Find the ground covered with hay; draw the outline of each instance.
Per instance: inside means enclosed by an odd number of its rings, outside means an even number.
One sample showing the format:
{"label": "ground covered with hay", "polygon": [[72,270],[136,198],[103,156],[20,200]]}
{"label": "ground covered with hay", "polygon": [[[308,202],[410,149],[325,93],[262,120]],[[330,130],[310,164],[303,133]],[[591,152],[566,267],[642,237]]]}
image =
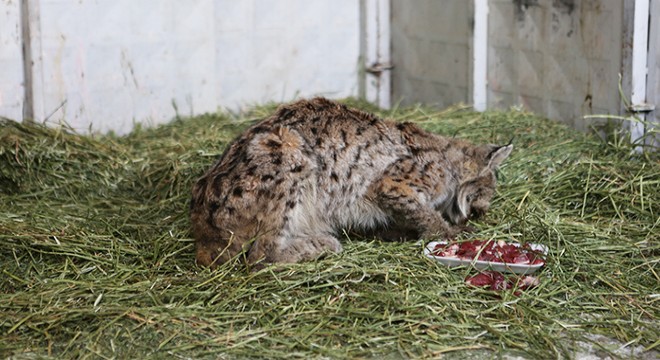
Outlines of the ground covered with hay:
{"label": "ground covered with hay", "polygon": [[515,151],[501,169],[498,193],[488,216],[476,225],[478,232],[463,238],[503,239],[546,244],[550,249],[547,266],[539,273],[540,285],[517,296],[511,290],[500,293],[465,286],[464,279],[475,271],[465,268],[447,268],[422,256],[423,243],[386,243],[370,239],[345,238],[344,253],[317,261],[249,272],[238,262],[226,264],[214,272],[195,267],[188,220],[190,186],[244,127],[268,115],[275,107],[266,105],[238,117],[225,114],[179,119],[161,128],[137,130],[127,136],[81,136],[59,129],[2,121],[0,131],[0,356],[23,358],[253,358],[367,358],[468,357],[576,358],[587,354],[601,358],[656,358],[659,348],[660,270],[660,164],[657,158],[632,153],[624,141],[605,142],[519,111],[475,113],[460,107],[439,111],[421,107],[400,108],[380,115],[419,123],[429,130],[482,142],[506,143],[514,136]]}

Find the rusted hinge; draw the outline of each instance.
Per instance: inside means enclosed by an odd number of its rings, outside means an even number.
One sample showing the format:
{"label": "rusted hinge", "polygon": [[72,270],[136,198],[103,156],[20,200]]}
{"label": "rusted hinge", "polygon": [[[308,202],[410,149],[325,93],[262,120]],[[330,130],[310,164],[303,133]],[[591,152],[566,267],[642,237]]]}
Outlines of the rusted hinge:
{"label": "rusted hinge", "polygon": [[390,63],[373,63],[373,64],[366,68],[365,70],[366,72],[377,76],[386,71],[393,69],[394,67],[395,66]]}
{"label": "rusted hinge", "polygon": [[647,113],[651,112],[655,110],[655,105],[646,103],[642,103],[640,104],[634,104],[630,106],[629,106],[628,110],[633,113]]}

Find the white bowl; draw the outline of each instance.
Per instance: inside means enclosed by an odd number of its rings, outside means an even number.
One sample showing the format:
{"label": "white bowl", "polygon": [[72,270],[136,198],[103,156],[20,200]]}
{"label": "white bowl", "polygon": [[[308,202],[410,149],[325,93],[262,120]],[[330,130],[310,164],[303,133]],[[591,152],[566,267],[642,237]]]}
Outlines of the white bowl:
{"label": "white bowl", "polygon": [[[428,257],[444,264],[450,267],[461,266],[472,266],[479,270],[492,270],[500,272],[506,272],[520,274],[530,274],[535,272],[545,264],[524,264],[506,263],[478,260],[461,259],[456,257],[444,257],[433,255],[432,252],[436,245],[440,244],[445,245],[447,241],[434,241],[427,244],[424,250],[424,254]],[[547,255],[548,249],[545,245],[537,244],[529,244],[531,249]],[[515,242],[506,242],[516,246],[520,246],[520,244]]]}

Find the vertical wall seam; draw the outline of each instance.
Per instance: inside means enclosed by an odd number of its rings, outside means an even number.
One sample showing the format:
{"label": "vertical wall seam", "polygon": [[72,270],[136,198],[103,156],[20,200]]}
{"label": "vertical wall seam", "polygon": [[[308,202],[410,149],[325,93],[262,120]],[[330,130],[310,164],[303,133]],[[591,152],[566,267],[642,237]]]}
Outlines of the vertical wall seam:
{"label": "vertical wall seam", "polygon": [[30,8],[28,0],[20,1],[20,22],[21,30],[22,56],[24,91],[23,108],[22,115],[24,121],[30,121],[34,120],[34,93],[32,71],[33,61],[31,43],[30,20]]}
{"label": "vertical wall seam", "polygon": [[358,13],[359,19],[359,47],[358,70],[358,98],[366,99],[366,81],[367,74],[366,69],[367,65],[366,60],[366,39],[367,35],[366,24],[366,0],[360,0]]}
{"label": "vertical wall seam", "polygon": [[391,7],[390,0],[380,0],[378,12],[379,16],[378,32],[380,37],[378,40],[379,42],[379,52],[378,56],[383,67],[383,72],[381,76],[380,100],[379,105],[384,108],[391,108],[391,71],[392,67],[391,60],[391,33],[390,29],[391,25]]}

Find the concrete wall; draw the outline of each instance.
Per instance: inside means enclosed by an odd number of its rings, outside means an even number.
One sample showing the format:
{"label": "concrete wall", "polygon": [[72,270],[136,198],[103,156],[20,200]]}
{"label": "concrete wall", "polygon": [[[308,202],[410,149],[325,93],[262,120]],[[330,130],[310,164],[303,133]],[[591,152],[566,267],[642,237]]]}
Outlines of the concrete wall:
{"label": "concrete wall", "polygon": [[[583,115],[622,114],[626,112],[619,90],[620,73],[623,92],[629,98],[631,86],[631,49],[634,5],[632,1],[615,0],[488,0],[487,71],[487,103],[489,108],[506,108],[517,106],[585,130],[603,119],[584,119]],[[393,102],[403,98],[403,103],[424,102],[442,107],[459,102],[473,103],[473,45],[474,1],[391,0],[392,10],[392,55],[394,68],[392,72]],[[651,51],[657,53],[660,16],[652,14]],[[649,84],[657,89],[659,71],[652,69],[649,74]],[[659,0],[652,0],[652,9],[660,8]],[[657,55],[650,54],[650,59],[658,59]]]}
{"label": "concrete wall", "polygon": [[443,107],[459,102],[471,102],[472,40],[473,2],[462,0],[418,0],[413,2],[404,0],[391,0],[391,10],[392,58],[394,66],[392,73],[392,102],[401,100],[403,104],[422,102]]}
{"label": "concrete wall", "polygon": [[[326,95],[332,97],[344,97],[357,94],[359,50],[359,2],[354,0],[103,0],[66,1],[60,0],[27,0],[29,5],[30,50],[34,65],[30,70],[33,77],[34,116],[37,121],[65,121],[77,130],[128,132],[135,121],[149,124],[169,121],[177,112],[184,115],[215,111],[221,107],[236,109],[248,104],[290,100],[298,96]],[[23,93],[12,91],[22,87],[21,67],[9,70],[3,66],[0,72],[0,115],[19,119]],[[1,2],[0,10],[8,9],[10,22],[0,21],[1,39],[11,38],[19,18],[16,12],[18,0]],[[0,61],[14,67],[21,65],[20,43],[10,40],[12,47],[1,47]]]}
{"label": "concrete wall", "polygon": [[618,114],[620,110],[620,99],[618,89],[619,75],[622,71],[623,53],[622,35],[624,31],[622,0],[579,1],[574,0],[490,0],[488,71],[489,92],[488,97],[489,106],[503,108],[520,104],[529,110],[572,125],[583,130],[589,127],[590,122],[581,117],[590,114]]}

